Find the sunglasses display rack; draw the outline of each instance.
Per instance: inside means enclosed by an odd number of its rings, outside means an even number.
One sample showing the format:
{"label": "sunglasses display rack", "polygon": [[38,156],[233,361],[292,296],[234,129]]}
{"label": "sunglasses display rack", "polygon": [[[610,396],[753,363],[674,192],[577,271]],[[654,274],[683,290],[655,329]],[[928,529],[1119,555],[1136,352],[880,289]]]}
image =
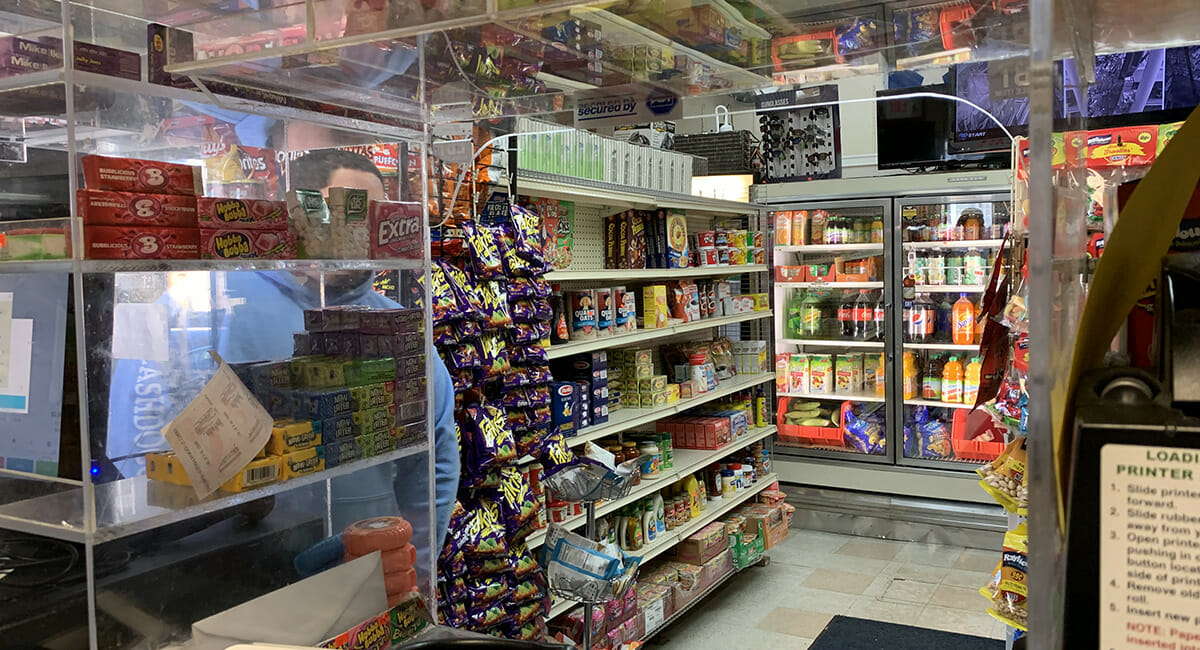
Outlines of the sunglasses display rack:
{"label": "sunglasses display rack", "polygon": [[803,98],[799,101],[820,102],[817,106],[801,106],[780,110],[774,102],[759,102],[759,124],[763,164],[762,180],[766,183],[841,178],[840,120],[837,105],[826,105],[824,95],[829,94],[823,92],[815,97]]}

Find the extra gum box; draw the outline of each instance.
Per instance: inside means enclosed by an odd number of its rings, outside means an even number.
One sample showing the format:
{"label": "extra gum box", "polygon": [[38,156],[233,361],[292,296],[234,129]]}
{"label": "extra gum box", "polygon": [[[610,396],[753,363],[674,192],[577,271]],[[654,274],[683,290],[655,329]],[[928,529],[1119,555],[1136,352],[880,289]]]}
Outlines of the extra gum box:
{"label": "extra gum box", "polygon": [[196,198],[188,196],[81,189],[77,191],[77,207],[86,225],[144,225],[164,227],[196,227],[197,219]]}
{"label": "extra gum box", "polygon": [[423,233],[423,218],[420,203],[402,202],[371,201],[369,208],[370,246],[369,252],[371,259],[422,259],[424,242]]}
{"label": "extra gum box", "polygon": [[287,230],[225,229],[205,229],[199,231],[199,250],[201,259],[297,259],[297,242],[295,234]]}
{"label": "extra gum box", "polygon": [[222,229],[229,228],[244,229],[287,230],[289,222],[286,202],[266,200],[210,197],[197,197],[196,202],[197,218],[201,229]]}
{"label": "extra gum box", "polygon": [[201,194],[202,185],[199,167],[179,164],[145,160],[90,155],[81,157],[86,187],[92,189],[196,196]]}
{"label": "extra gum box", "polygon": [[199,230],[192,228],[168,228],[153,226],[85,226],[84,231],[85,259],[197,259],[199,255]]}

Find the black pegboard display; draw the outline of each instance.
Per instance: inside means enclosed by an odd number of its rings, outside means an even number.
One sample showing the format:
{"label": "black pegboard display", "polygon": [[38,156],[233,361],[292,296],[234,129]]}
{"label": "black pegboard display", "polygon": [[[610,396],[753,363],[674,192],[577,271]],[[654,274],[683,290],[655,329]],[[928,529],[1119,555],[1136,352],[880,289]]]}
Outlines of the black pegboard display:
{"label": "black pegboard display", "polygon": [[840,114],[837,106],[838,90],[836,86],[828,85],[819,87],[785,91],[756,97],[762,143],[762,154],[764,165],[761,177],[765,183],[841,178]]}

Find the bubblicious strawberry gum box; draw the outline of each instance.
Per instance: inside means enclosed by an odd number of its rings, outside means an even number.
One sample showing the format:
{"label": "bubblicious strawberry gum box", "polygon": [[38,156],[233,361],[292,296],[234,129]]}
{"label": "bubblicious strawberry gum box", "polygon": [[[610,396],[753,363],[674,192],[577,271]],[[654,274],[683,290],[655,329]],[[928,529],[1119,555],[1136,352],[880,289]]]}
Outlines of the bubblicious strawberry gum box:
{"label": "bubblicious strawberry gum box", "polygon": [[220,229],[225,228],[267,230],[285,230],[289,227],[287,202],[266,200],[210,197],[200,197],[196,200],[199,226],[204,229]]}
{"label": "bubblicious strawberry gum box", "polygon": [[197,196],[203,192],[199,167],[187,165],[146,160],[88,155],[81,158],[87,188],[104,190]]}
{"label": "bubblicious strawberry gum box", "polygon": [[154,226],[89,226],[84,229],[85,257],[89,259],[197,259],[199,255],[199,231],[194,228],[166,228]]}
{"label": "bubblicious strawberry gum box", "polygon": [[205,259],[297,259],[297,241],[295,233],[286,230],[232,229],[206,229],[200,229],[200,258]]}
{"label": "bubblicious strawberry gum box", "polygon": [[85,225],[144,225],[164,227],[196,227],[197,221],[196,199],[191,196],[81,189],[77,193],[77,207]]}
{"label": "bubblicious strawberry gum box", "polygon": [[423,216],[420,204],[415,202],[403,202],[371,201],[369,209],[370,244],[370,259],[422,259],[424,242],[423,231]]}

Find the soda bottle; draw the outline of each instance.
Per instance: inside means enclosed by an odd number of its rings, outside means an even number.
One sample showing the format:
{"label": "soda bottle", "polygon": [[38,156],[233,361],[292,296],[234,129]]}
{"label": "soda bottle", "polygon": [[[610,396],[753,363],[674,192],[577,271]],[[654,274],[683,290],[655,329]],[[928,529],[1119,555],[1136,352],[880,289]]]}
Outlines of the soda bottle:
{"label": "soda bottle", "polygon": [[909,323],[911,316],[911,312],[915,299],[915,282],[912,275],[906,275],[902,282],[902,330],[903,336],[906,341],[911,341]]}
{"label": "soda bottle", "polygon": [[942,380],[942,401],[950,403],[962,403],[963,399],[963,366],[956,356],[952,356],[946,363],[943,369]]}
{"label": "soda bottle", "polygon": [[942,384],[941,386],[942,372],[938,359],[936,355],[930,354],[927,362],[922,384],[922,398],[928,400],[932,400],[936,401],[941,400],[942,394]]}
{"label": "soda bottle", "polygon": [[873,308],[873,331],[872,340],[881,342],[885,340],[886,316],[885,304],[882,290],[880,291]]}
{"label": "soda bottle", "polygon": [[822,310],[820,302],[814,291],[810,291],[805,294],[800,306],[800,328],[798,334],[799,338],[819,338],[822,333]]}
{"label": "soda bottle", "polygon": [[918,294],[912,305],[908,322],[909,340],[915,343],[924,343],[931,342],[932,338],[934,322],[936,318],[932,304],[924,293]]}
{"label": "soda bottle", "polygon": [[982,365],[981,361],[979,357],[973,357],[966,367],[964,373],[963,398],[963,403],[974,406],[978,397],[981,379]]}
{"label": "soda bottle", "polygon": [[975,307],[972,301],[968,298],[966,293],[962,293],[953,306],[952,331],[952,342],[957,345],[969,345],[974,341],[975,325]]}
{"label": "soda bottle", "polygon": [[940,295],[935,304],[935,314],[933,340],[937,342],[947,342],[951,340],[952,314],[952,305],[945,293]]}
{"label": "soda bottle", "polygon": [[837,318],[839,325],[839,337],[846,339],[854,338],[855,332],[855,296],[851,291],[845,291],[843,295],[837,310]]}
{"label": "soda bottle", "polygon": [[874,318],[875,304],[871,297],[867,289],[861,289],[855,303],[854,312],[854,338],[865,341],[871,339],[874,327]]}

